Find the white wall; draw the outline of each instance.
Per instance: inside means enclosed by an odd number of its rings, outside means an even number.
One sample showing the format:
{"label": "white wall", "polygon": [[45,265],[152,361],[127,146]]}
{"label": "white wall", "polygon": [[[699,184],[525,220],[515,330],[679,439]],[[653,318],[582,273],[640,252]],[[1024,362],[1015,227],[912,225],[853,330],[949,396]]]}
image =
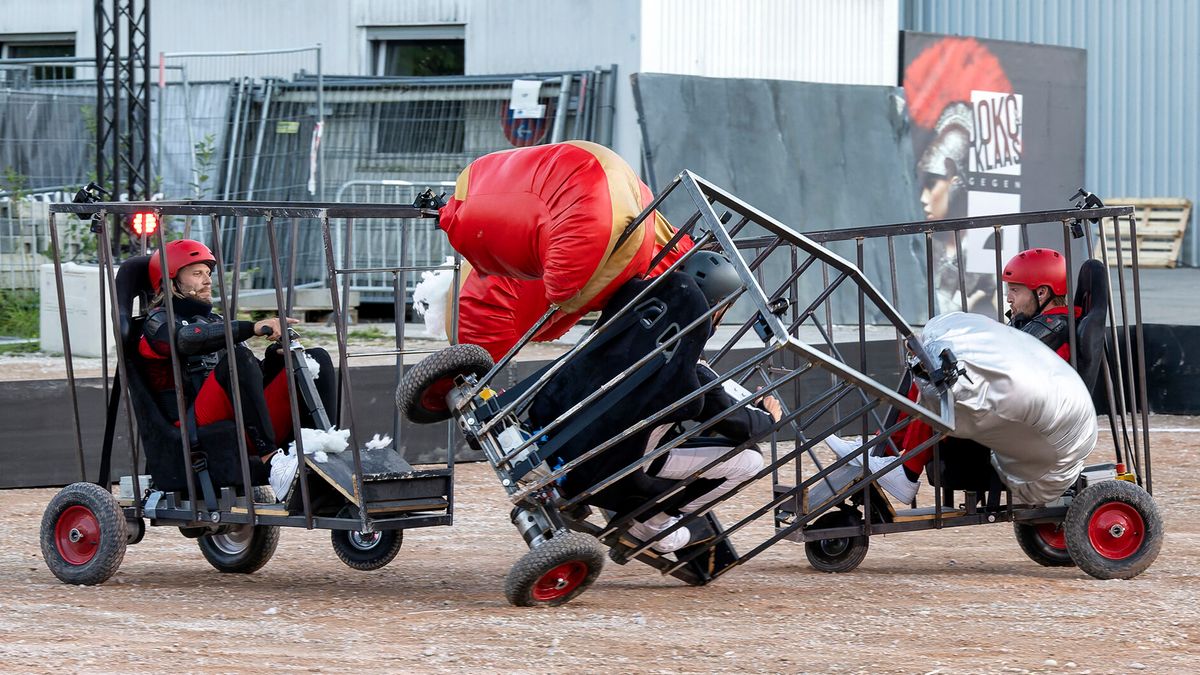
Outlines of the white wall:
{"label": "white wall", "polygon": [[617,72],[613,148],[636,168],[640,166],[640,138],[628,75],[639,71],[640,11],[641,0],[527,0],[517,3],[500,0],[477,0],[471,4],[466,38],[467,74],[508,74],[570,70],[590,70],[597,66],[617,65]]}
{"label": "white wall", "polygon": [[643,71],[716,77],[779,79],[846,84],[896,85],[898,69],[899,0],[649,0],[642,1],[641,67]]}
{"label": "white wall", "polygon": [[[618,66],[613,147],[635,167],[640,167],[640,134],[628,75],[638,72],[659,72],[721,77],[771,78],[858,84],[894,84],[897,77],[899,0],[524,0],[518,3],[503,0],[171,0],[155,2],[151,9],[151,52],[156,62],[158,52],[213,51],[286,48],[323,43],[323,72],[335,74],[368,74],[371,70],[366,35],[369,26],[429,24],[465,24],[467,74],[512,74]],[[0,32],[76,32],[77,55],[93,55],[92,0],[0,0]],[[285,75],[301,67],[311,68],[311,56],[276,56],[268,62]]]}

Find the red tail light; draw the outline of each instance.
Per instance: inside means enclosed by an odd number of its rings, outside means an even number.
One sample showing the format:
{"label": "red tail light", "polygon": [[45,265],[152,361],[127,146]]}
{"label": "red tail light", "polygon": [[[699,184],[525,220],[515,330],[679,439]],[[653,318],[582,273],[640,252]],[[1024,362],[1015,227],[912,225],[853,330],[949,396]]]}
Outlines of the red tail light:
{"label": "red tail light", "polygon": [[153,213],[138,213],[133,215],[131,222],[134,232],[140,236],[148,236],[153,235],[158,226],[158,217]]}

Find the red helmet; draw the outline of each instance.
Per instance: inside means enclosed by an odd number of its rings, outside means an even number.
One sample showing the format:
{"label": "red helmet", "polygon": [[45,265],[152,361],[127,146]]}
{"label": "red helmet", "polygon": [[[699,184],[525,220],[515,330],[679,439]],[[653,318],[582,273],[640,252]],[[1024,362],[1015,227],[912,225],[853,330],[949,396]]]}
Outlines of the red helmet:
{"label": "red helmet", "polygon": [[1042,286],[1049,286],[1055,296],[1064,296],[1067,291],[1067,274],[1065,258],[1058,251],[1042,248],[1034,248],[1019,253],[1008,262],[1003,271],[1003,277],[1005,282],[1023,285],[1033,291]]}
{"label": "red helmet", "polygon": [[[166,255],[168,263],[168,277],[173,280],[180,269],[188,265],[200,262],[207,263],[210,269],[216,265],[216,260],[210,249],[205,245],[197,241],[188,239],[181,239],[169,242],[165,245]],[[154,289],[159,289],[162,281],[161,262],[159,252],[155,251],[150,254],[149,268],[148,272],[151,284]]]}

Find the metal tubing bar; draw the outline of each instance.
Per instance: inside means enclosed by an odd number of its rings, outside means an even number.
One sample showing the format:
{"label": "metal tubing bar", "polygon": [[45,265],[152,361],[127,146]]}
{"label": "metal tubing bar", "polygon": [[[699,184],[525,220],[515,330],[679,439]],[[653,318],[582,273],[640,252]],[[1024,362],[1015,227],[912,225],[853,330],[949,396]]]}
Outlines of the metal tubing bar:
{"label": "metal tubing bar", "polygon": [[[570,419],[575,414],[616,387],[627,377],[648,363],[655,357],[672,347],[684,337],[710,319],[724,305],[718,304],[681,329],[677,333],[603,384],[543,428],[540,435],[548,435]],[[519,398],[482,426],[478,434],[485,434],[506,417],[512,413],[510,409],[519,404]],[[537,437],[531,436],[501,457],[500,463],[505,463],[537,441]],[[552,366],[530,390],[539,390],[548,377],[552,377],[554,368]],[[542,479],[543,488],[548,479]],[[609,446],[602,444],[601,449]],[[568,360],[564,359],[555,365]]]}
{"label": "metal tubing bar", "polygon": [[[620,470],[583,490],[566,502],[564,508],[571,508],[607,488],[710,428],[731,412],[751,404],[755,398],[771,393],[784,384],[803,375],[804,370],[797,370],[765,390],[739,399],[703,424],[693,428],[646,454]],[[654,420],[644,420],[604,444],[597,452],[600,452],[646,428],[673,410],[656,412]],[[724,461],[731,456],[772,432],[768,432],[744,442],[737,444],[719,458],[712,461],[696,473],[701,473]],[[652,501],[658,501],[682,488],[691,480],[672,488],[669,492]],[[691,394],[676,402],[675,409],[698,396]],[[752,369],[759,359],[753,358],[737,369]],[[728,375],[709,384],[719,385],[736,371],[731,371]],[[700,396],[715,388],[708,387]],[[642,507],[636,514],[644,512]]]}
{"label": "metal tubing bar", "polygon": [[[1075,285],[1072,281],[1074,274],[1074,267],[1071,250],[1072,244],[1070,225],[1069,221],[1063,220],[1062,229],[1067,286],[1065,296],[1067,313],[1069,362],[1073,370],[1078,371],[1078,338],[1076,332],[1076,321],[1073,289],[1074,291]],[[998,276],[998,282],[1002,277]]]}
{"label": "metal tubing bar", "polygon": [[1135,211],[1133,206],[1108,206],[1094,209],[1060,209],[948,219],[933,221],[917,221],[905,223],[819,231],[804,233],[809,240],[820,243],[853,239],[859,237],[874,238],[890,234],[896,236],[929,232],[948,232],[998,226],[1006,226],[1056,222],[1065,219],[1092,219],[1132,215]]}
{"label": "metal tubing bar", "polygon": [[[1133,289],[1135,329],[1138,347],[1136,363],[1140,388],[1139,403],[1139,411],[1141,416],[1143,439],[1143,456],[1140,458],[1143,464],[1145,488],[1152,495],[1151,454],[1148,417],[1149,413],[1147,382],[1145,359],[1145,341],[1142,317],[1140,287],[1140,268],[1138,258],[1137,246],[1130,245],[1131,263],[1131,276]],[[1131,242],[1136,242],[1136,221],[1133,216],[1129,216]],[[1131,346],[1129,351],[1132,357],[1134,352]],[[1137,432],[1135,427],[1135,438]]]}
{"label": "metal tubing bar", "polygon": [[[730,446],[728,451],[710,461],[673,485],[666,491],[649,500],[619,519],[609,522],[600,536],[604,537],[618,530],[624,529],[627,525],[685,488],[701,477],[703,473],[778,431],[785,426],[791,424],[805,412],[798,410],[772,424],[770,429],[743,442]],[[655,450],[599,483],[576,495],[559,509],[567,510],[609,487],[614,483],[672,450],[714,425],[728,413],[748,404],[752,397],[739,400],[706,422],[701,429],[692,429]],[[731,492],[736,493],[744,486],[776,471],[779,467],[773,464],[771,468],[765,468],[757,475],[741,484]],[[636,553],[641,553],[647,547],[669,533],[664,531],[645,543]],[[777,386],[781,386],[804,373],[797,372],[785,380],[779,381]],[[722,501],[732,495],[724,495],[714,503]],[[707,505],[701,513],[709,511]],[[688,515],[689,522],[694,518]],[[670,532],[678,528],[671,527]]]}
{"label": "metal tubing bar", "polygon": [[[284,370],[282,374],[287,378],[290,414],[297,456],[298,475],[306,528],[313,529],[312,512],[307,478],[308,470],[302,435],[302,428],[298,405],[298,393],[294,375],[294,366],[288,326],[286,319],[288,315],[284,293],[280,283],[283,279],[281,272],[274,218],[268,215],[265,224],[270,254],[272,273],[275,280],[275,294],[277,306],[277,318],[281,335],[279,339],[284,360]],[[356,470],[360,470],[358,459],[358,446],[354,444]],[[357,493],[361,499],[361,488]],[[365,519],[365,507],[362,511]]]}
{"label": "metal tubing bar", "polygon": [[[1004,323],[1003,269],[1003,230],[999,225],[994,226],[995,259],[996,287],[995,298],[997,311],[996,316],[997,322]],[[1072,341],[1074,338],[1074,331],[1072,328],[1071,335]]]}
{"label": "metal tubing bar", "polygon": [[[815,474],[807,480],[775,498],[728,528],[709,543],[707,547],[696,551],[686,559],[682,557],[676,566],[667,571],[667,574],[685,565],[706,550],[727,539],[743,527],[790,500],[823,477]],[[869,476],[867,480],[855,482],[848,490],[840,494],[835,490],[834,495],[824,503],[800,516],[795,527],[801,526],[851,494],[865,490],[875,478],[891,469],[885,468]],[[664,536],[703,515],[739,491],[740,486],[692,513],[687,514],[671,527],[661,532],[659,536]],[[869,452],[870,446],[864,446],[856,451],[838,459],[825,470],[826,475],[848,464],[857,454]],[[778,462],[785,463],[803,452],[808,452],[820,441],[810,440],[781,458]],[[864,413],[860,408],[849,416],[835,422],[833,427],[827,428],[820,438]],[[782,537],[768,539],[768,543],[741,557],[736,564],[740,564]],[[764,467],[757,475],[744,482],[741,487],[756,481],[768,474],[773,467]],[[896,424],[889,434],[910,423],[911,417]],[[906,457],[898,457],[889,467],[897,465]],[[650,541],[635,553],[640,553],[654,541]]]}
{"label": "metal tubing bar", "polygon": [[[346,356],[346,327],[344,322],[337,322],[337,337],[339,345],[339,368],[344,375],[341,379],[343,399],[349,419],[339,419],[340,427],[350,429],[350,438],[354,448],[353,454],[355,473],[354,488],[360,500],[364,498],[362,463],[355,431],[356,425],[353,418],[352,388],[350,383],[348,362]],[[329,227],[329,218],[325,217],[321,219],[321,225],[326,254],[326,260],[331,280],[335,264]],[[331,284],[331,304],[335,315],[342,311],[342,304],[335,284]],[[360,513],[364,527],[367,525],[367,514],[365,504],[361,504]]]}
{"label": "metal tubing bar", "polygon": [[[343,266],[347,268],[352,267],[353,253],[353,218],[346,218],[343,230]],[[343,419],[342,415],[347,412],[347,403],[340,393],[348,388],[349,371],[343,368],[339,370],[339,407],[338,418],[339,422]],[[341,328],[341,336],[348,335],[348,324],[349,314],[347,306],[346,311],[335,315]],[[342,276],[342,299],[348,304],[351,290],[350,283],[350,276]],[[330,271],[328,279],[330,285],[331,295],[336,291],[337,278],[330,265]],[[342,354],[346,354],[346,346],[344,340],[339,344]]]}
{"label": "metal tubing bar", "polygon": [[[189,421],[186,414],[188,409],[184,394],[184,384],[177,344],[177,330],[173,290],[171,280],[165,279],[162,287],[164,303],[168,316],[167,322],[170,357],[178,412],[180,417],[180,432],[183,464],[189,498],[190,512],[193,520],[198,520],[198,503],[201,497],[196,491],[195,479],[191,457],[190,433],[188,429]],[[155,233],[158,240],[158,254],[160,261],[160,270],[170,270],[166,254],[163,228],[158,228]],[[107,218],[103,226],[107,237]]]}
{"label": "metal tubing bar", "polygon": [[[1118,326],[1116,319],[1116,303],[1111,284],[1109,284],[1108,295],[1109,302],[1108,315],[1108,323],[1115,365],[1112,369],[1116,376],[1115,392],[1110,371],[1105,369],[1104,374],[1109,402],[1110,415],[1115,415],[1119,422],[1121,433],[1120,437],[1114,432],[1114,444],[1117,449],[1117,457],[1121,456],[1121,447],[1124,446],[1124,454],[1127,458],[1131,452],[1132,443],[1128,436],[1128,427],[1125,415],[1124,385],[1121,366],[1122,362]],[[1099,231],[1102,257],[1106,270],[1110,268],[1104,224],[1105,220],[1099,220]],[[1112,218],[1113,236],[1120,238],[1120,227],[1118,218]],[[1122,274],[1119,265],[1116,274]],[[1131,465],[1135,465],[1137,460],[1131,460]]]}
{"label": "metal tubing bar", "polygon": [[[55,270],[55,288],[57,297],[65,365],[72,406],[77,463],[81,482],[86,481],[86,470],[84,457],[80,416],[77,389],[73,365],[73,354],[70,341],[65,294],[62,272],[62,258],[55,214],[51,212],[49,220],[50,235],[53,251],[53,262]],[[108,237],[107,228],[101,236]]]}
{"label": "metal tubing bar", "polygon": [[[830,354],[843,363],[847,361],[839,348],[836,345],[830,334],[824,326],[818,322],[815,316],[810,317],[813,324],[822,336],[830,350]],[[874,420],[877,427],[881,429],[885,426],[883,422],[876,414]],[[867,399],[866,393],[859,388],[860,397],[865,402]],[[889,439],[889,443],[893,451],[898,451],[898,448]],[[863,438],[866,438],[869,432],[864,429]],[[865,373],[865,367],[860,371]]]}
{"label": "metal tubing bar", "polygon": [[955,254],[961,309],[964,313],[968,311],[965,277],[964,260],[960,230],[954,230],[954,237],[956,250]]}
{"label": "metal tubing bar", "polygon": [[385,267],[375,267],[361,268],[339,269],[334,270],[335,274],[339,275],[362,274],[393,274],[417,271],[433,271],[451,269],[450,267],[444,264],[432,264],[428,265],[404,265]]}
{"label": "metal tubing bar", "polygon": [[[403,352],[406,340],[405,327],[405,319],[406,305],[403,295],[407,286],[407,273],[402,271],[392,277],[394,281],[393,295],[396,337],[395,343],[397,351],[402,352],[396,355],[395,365],[396,369],[396,386],[399,386],[404,374]],[[400,263],[408,262],[408,228],[406,223],[401,223],[400,228]],[[400,449],[401,425],[401,415],[398,407],[393,406],[393,415],[394,447]]]}
{"label": "metal tubing bar", "polygon": [[925,233],[926,267],[927,279],[927,293],[928,317],[931,318],[936,315],[936,291],[934,283],[933,239],[933,232],[928,229]]}
{"label": "metal tubing bar", "polygon": [[[1120,290],[1121,312],[1123,319],[1123,329],[1127,353],[1129,357],[1128,362],[1121,364],[1127,368],[1125,375],[1130,404],[1135,408],[1130,413],[1131,436],[1133,441],[1133,452],[1130,456],[1134,458],[1138,473],[1140,477],[1142,455],[1141,442],[1138,431],[1138,408],[1139,399],[1136,390],[1133,356],[1134,347],[1129,329],[1130,315],[1128,310],[1124,271],[1123,248],[1119,235],[1115,241],[1116,254],[1118,265],[1118,281]],[[1130,215],[1130,248],[1136,248],[1134,224],[1134,218]]]}
{"label": "metal tubing bar", "polygon": [[[224,308],[223,327],[232,391],[230,397],[234,414],[234,420],[237,428],[238,448],[243,481],[244,494],[247,498],[248,515],[251,523],[255,522],[256,509],[250,472],[248,451],[245,434],[245,420],[241,397],[240,378],[237,359],[233,356],[237,347],[232,334],[232,323],[234,315],[230,313],[228,307]],[[227,293],[228,287],[224,265],[219,218],[213,215],[210,219],[214,256],[217,261],[216,267],[218,286],[222,298],[229,297]],[[161,220],[162,215],[156,214]]]}

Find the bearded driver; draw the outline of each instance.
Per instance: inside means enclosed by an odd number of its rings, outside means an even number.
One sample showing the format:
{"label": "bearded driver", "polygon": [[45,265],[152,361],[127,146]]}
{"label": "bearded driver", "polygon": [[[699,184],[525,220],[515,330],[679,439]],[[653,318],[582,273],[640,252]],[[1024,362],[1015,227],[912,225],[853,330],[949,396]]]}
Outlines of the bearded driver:
{"label": "bearded driver", "polygon": [[[235,418],[230,393],[233,387],[222,317],[212,310],[212,271],[217,262],[209,248],[199,241],[183,239],[166,243],[167,272],[164,276],[159,251],[150,254],[149,277],[155,293],[138,348],[149,384],[168,420],[175,422],[189,416],[198,427]],[[278,449],[292,437],[289,391],[279,342],[286,327],[299,321],[275,317],[254,322],[235,320],[230,321],[246,435],[250,451],[262,461],[250,463],[257,483],[269,464],[269,481],[278,499],[286,500],[299,465],[296,457]],[[184,417],[178,409],[170,357],[171,353],[167,310],[164,302],[171,300],[175,317],[176,353],[180,356],[184,398],[189,414]],[[317,389],[326,406],[332,404],[334,381],[331,358],[324,349],[305,350],[318,363]],[[262,363],[242,343],[258,334],[273,342]],[[307,411],[301,409],[302,420]]]}
{"label": "bearded driver", "polygon": [[[1057,251],[1043,248],[1034,248],[1019,253],[1008,262],[1003,271],[1003,279],[1007,285],[1006,299],[1010,307],[1008,314],[1011,326],[1036,337],[1066,360],[1070,358],[1068,321],[1066,296],[1067,288],[1067,272],[1065,257]],[[1082,307],[1074,307],[1076,320],[1081,317]]]}

